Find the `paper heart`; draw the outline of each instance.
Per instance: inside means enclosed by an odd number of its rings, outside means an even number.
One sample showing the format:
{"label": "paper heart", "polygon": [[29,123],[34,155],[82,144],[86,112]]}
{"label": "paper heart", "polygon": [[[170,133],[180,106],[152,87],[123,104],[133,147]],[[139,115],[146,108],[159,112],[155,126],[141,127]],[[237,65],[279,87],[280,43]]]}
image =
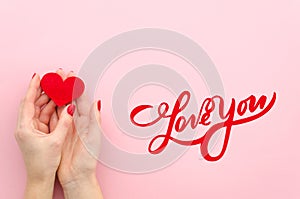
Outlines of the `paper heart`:
{"label": "paper heart", "polygon": [[55,73],[47,73],[42,78],[40,83],[43,90],[56,104],[56,105],[61,106],[71,102],[71,101],[76,99],[81,96],[83,92],[85,87],[84,83],[80,78],[76,77],[69,77],[63,81],[63,80],[59,74]]}

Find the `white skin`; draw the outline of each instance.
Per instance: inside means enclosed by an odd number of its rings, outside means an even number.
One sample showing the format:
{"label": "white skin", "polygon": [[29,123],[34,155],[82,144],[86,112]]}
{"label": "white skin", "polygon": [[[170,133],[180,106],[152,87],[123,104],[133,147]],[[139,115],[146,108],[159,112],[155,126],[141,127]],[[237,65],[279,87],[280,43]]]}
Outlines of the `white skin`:
{"label": "white skin", "polygon": [[[23,155],[27,173],[27,180],[24,198],[29,199],[40,198],[45,199],[53,197],[53,190],[56,173],[64,190],[65,198],[102,198],[100,187],[96,177],[96,171],[97,161],[91,154],[98,155],[100,151],[100,134],[99,129],[100,113],[95,102],[91,107],[84,96],[79,98],[76,102],[76,111],[73,118],[67,111],[67,107],[61,107],[57,108],[55,104],[48,96],[41,92],[40,83],[40,77],[36,74],[31,81],[25,97],[20,104],[19,113],[15,136]],[[92,153],[90,154],[83,145],[81,139],[92,149]],[[66,76],[61,69],[56,72],[64,79]],[[80,139],[74,127],[74,120],[76,123],[76,127],[81,135]],[[68,77],[75,74],[69,73]]]}

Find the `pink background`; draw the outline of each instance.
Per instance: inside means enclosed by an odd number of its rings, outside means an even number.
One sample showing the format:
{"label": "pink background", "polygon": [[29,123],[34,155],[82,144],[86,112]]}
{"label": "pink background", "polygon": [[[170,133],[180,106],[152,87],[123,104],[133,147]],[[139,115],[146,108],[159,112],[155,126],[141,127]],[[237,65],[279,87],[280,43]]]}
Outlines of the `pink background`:
{"label": "pink background", "polygon": [[[202,0],[186,1],[157,0],[147,1],[134,0],[126,1],[56,1],[1,1],[0,5],[0,61],[1,115],[0,126],[0,155],[1,159],[0,174],[0,198],[22,198],[26,178],[23,160],[13,135],[17,114],[17,108],[33,72],[41,74],[62,67],[66,70],[78,71],[81,65],[94,48],[111,37],[122,32],[145,27],[151,27],[169,29],[185,34],[201,45],[212,59],[221,75],[227,97],[240,99],[251,94],[271,96],[273,91],[277,92],[278,98],[274,108],[264,117],[252,123],[234,127],[226,154],[220,161],[213,163],[198,160],[198,147],[193,147],[180,159],[169,167],[152,173],[138,175],[119,172],[99,164],[98,176],[105,198],[113,199],[124,198],[251,198],[284,198],[295,199],[300,197],[300,164],[299,145],[300,133],[298,129],[300,105],[299,79],[298,75],[300,63],[299,55],[300,49],[300,0],[268,0],[262,1],[216,0],[206,1]],[[147,143],[136,144],[137,148],[129,149],[136,141],[114,132],[113,128],[107,136],[115,143],[128,150],[145,150]],[[100,97],[104,102],[103,107],[104,129],[113,126],[109,118],[109,94],[105,92],[107,88],[99,87],[100,91],[95,94],[95,98]],[[133,63],[144,64],[141,56],[136,56]],[[62,198],[61,190],[57,187],[54,198]],[[154,62],[169,64],[163,58]],[[202,99],[207,94],[204,92],[199,94]],[[112,82],[119,77],[111,75]],[[157,55],[149,53],[149,58]],[[193,74],[187,73],[188,78]]]}

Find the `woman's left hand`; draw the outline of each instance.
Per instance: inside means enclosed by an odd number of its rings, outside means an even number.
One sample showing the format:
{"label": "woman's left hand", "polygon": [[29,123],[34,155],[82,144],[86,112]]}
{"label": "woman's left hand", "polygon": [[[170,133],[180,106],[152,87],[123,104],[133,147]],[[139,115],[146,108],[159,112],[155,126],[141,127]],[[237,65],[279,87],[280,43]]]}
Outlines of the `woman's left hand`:
{"label": "woman's left hand", "polygon": [[72,118],[75,108],[74,104],[64,108],[58,121],[55,103],[46,95],[41,92],[40,83],[40,78],[38,75],[34,75],[31,81],[25,97],[20,104],[18,120],[15,135],[17,141],[22,152],[27,172],[27,184],[25,194],[25,198],[52,198],[55,175],[61,160],[62,147],[66,136],[72,124]]}

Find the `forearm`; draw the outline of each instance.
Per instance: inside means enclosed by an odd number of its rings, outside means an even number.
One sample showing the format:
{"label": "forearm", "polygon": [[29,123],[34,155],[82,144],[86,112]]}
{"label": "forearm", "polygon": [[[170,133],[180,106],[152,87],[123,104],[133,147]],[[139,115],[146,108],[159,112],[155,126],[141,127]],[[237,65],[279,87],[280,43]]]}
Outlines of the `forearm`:
{"label": "forearm", "polygon": [[24,197],[26,199],[52,199],[53,195],[53,191],[54,187],[55,176],[54,176],[42,181],[28,178],[27,179]]}
{"label": "forearm", "polygon": [[72,198],[81,199],[87,199],[85,198],[94,199],[103,199],[103,198],[99,184],[97,180],[96,176],[91,176],[91,177],[74,181],[70,182],[66,185],[63,186],[64,194],[65,198],[68,199],[74,199]]}

